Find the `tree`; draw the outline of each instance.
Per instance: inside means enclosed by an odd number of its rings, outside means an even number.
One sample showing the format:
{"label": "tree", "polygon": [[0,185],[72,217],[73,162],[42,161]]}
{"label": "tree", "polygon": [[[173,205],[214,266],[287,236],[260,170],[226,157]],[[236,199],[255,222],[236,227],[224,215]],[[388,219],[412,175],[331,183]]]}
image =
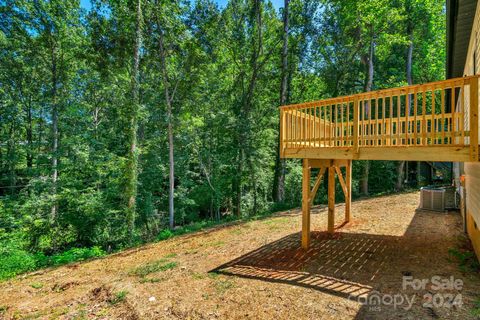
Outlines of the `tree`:
{"label": "tree", "polygon": [[[236,76],[237,85],[241,86],[242,90],[236,97],[234,113],[236,118],[236,132],[235,136],[236,154],[235,158],[236,168],[232,181],[232,190],[234,194],[234,202],[233,206],[236,215],[240,218],[242,210],[241,200],[242,200],[244,172],[244,163],[248,165],[250,170],[253,169],[251,143],[251,116],[257,82],[262,65],[259,61],[263,52],[262,11],[262,2],[259,0],[250,0],[246,6],[238,2],[232,2],[230,9],[232,15],[230,18],[233,25],[232,36],[233,40],[239,41],[239,47],[234,49],[234,59],[241,57],[242,62],[234,61],[240,67]],[[254,194],[257,189],[254,187]],[[237,16],[237,12],[242,13]],[[247,29],[248,33],[244,34]],[[244,59],[248,56],[248,60]]]}
{"label": "tree", "polygon": [[137,135],[138,125],[139,99],[139,75],[140,53],[142,46],[142,0],[137,0],[135,18],[134,49],[132,60],[131,83],[131,101],[127,102],[129,109],[128,113],[130,118],[130,123],[128,135],[129,143],[130,146],[128,156],[126,173],[127,181],[125,195],[127,199],[127,214],[126,216],[129,239],[132,239],[135,225],[136,204],[138,177],[138,139]]}
{"label": "tree", "polygon": [[165,102],[167,106],[168,137],[169,157],[169,225],[172,230],[174,226],[174,185],[175,181],[174,168],[175,164],[174,159],[173,125],[172,100],[173,100],[176,88],[173,89],[173,93],[170,93],[170,85],[167,70],[166,59],[166,55],[164,47],[164,32],[157,16],[157,22],[159,30],[158,42],[159,50],[159,54],[161,69],[163,84],[165,95]]}
{"label": "tree", "polygon": [[[365,66],[366,69],[365,74],[366,74],[364,92],[368,92],[372,90],[374,74],[375,38],[372,33],[370,40],[368,54],[365,54],[362,58],[362,62]],[[369,195],[369,181],[370,163],[367,159],[364,163],[362,175],[361,180],[361,193],[365,195]],[[369,102],[364,103],[365,115],[369,115],[371,111],[369,104]],[[372,29],[373,32],[373,26]]]}
{"label": "tree", "polygon": [[[289,4],[289,0],[284,0],[283,17],[283,41],[281,57],[282,56],[281,78],[280,101],[280,105],[286,105],[288,101],[287,99],[288,91],[288,39],[289,35],[288,31],[289,25],[289,16],[288,10]],[[285,161],[280,158],[280,141],[278,141],[277,154],[275,166],[274,180],[273,185],[273,200],[276,202],[283,202],[284,200],[285,192],[284,188],[285,170]]]}

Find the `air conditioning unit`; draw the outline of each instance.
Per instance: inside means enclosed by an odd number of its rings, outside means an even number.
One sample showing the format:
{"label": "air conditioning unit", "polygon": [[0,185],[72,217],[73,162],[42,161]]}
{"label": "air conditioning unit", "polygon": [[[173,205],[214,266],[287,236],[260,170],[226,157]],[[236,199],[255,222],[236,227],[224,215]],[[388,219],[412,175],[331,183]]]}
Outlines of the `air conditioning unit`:
{"label": "air conditioning unit", "polygon": [[445,196],[446,190],[443,188],[426,187],[422,187],[421,190],[420,200],[420,204],[419,209],[445,212]]}

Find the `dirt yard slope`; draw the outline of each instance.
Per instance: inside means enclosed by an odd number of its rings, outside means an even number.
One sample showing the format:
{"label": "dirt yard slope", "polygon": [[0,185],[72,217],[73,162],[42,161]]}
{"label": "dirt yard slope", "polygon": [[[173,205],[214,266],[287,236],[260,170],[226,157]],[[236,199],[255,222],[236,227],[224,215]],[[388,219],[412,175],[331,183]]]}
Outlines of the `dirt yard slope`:
{"label": "dirt yard slope", "polygon": [[[419,198],[418,192],[357,201],[353,205],[353,222],[338,229],[333,237],[326,234],[326,208],[317,206],[313,211],[312,248],[305,252],[299,248],[301,219],[299,210],[284,212],[267,219],[245,223],[181,237],[131,250],[97,260],[34,273],[0,284],[0,318],[11,319],[294,319],[473,319],[472,309],[480,291],[479,275],[461,272],[457,263],[449,253],[449,249],[458,247],[462,231],[459,213],[442,214],[429,212],[415,212]],[[416,291],[410,286],[403,291],[402,282],[403,276],[415,279],[456,279],[462,283],[458,288],[436,288],[430,283]],[[410,309],[405,303],[394,306],[389,299],[400,299],[399,295],[415,301]],[[336,224],[342,221],[344,207],[341,203],[337,208]]]}

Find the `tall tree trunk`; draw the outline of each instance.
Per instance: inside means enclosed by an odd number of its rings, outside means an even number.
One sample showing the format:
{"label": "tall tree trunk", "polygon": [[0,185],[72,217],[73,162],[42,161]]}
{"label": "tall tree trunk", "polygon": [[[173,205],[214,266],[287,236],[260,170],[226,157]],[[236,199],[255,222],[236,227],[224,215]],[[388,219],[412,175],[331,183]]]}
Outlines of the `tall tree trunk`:
{"label": "tall tree trunk", "polygon": [[51,79],[52,91],[51,95],[52,101],[52,165],[52,193],[55,198],[51,210],[51,220],[53,223],[56,219],[58,208],[58,204],[56,200],[58,173],[58,142],[59,138],[58,125],[58,117],[57,94],[58,77],[57,70],[57,49],[55,44],[53,42],[51,49]]}
{"label": "tall tree trunk", "polygon": [[241,205],[242,187],[242,183],[243,163],[244,159],[243,152],[242,148],[239,148],[237,156],[237,166],[236,170],[237,170],[234,180],[233,188],[232,192],[233,191],[235,195],[234,200],[234,214],[238,217],[240,217],[242,212],[241,211]]}
{"label": "tall tree trunk", "polygon": [[256,215],[258,211],[258,201],[257,196],[258,198],[257,189],[257,180],[255,176],[255,169],[254,169],[252,161],[250,161],[250,169],[251,181],[252,185],[251,187],[253,191],[253,206],[252,210],[254,215]]}
{"label": "tall tree trunk", "polygon": [[168,131],[169,153],[169,227],[173,230],[174,224],[174,152],[173,129],[173,124],[172,107],[170,102],[167,107],[168,109],[167,113],[168,121]]}
{"label": "tall tree trunk", "polygon": [[241,216],[241,203],[242,187],[243,165],[243,161],[247,161],[249,163],[251,155],[250,149],[251,145],[250,138],[250,115],[259,72],[259,65],[258,60],[263,48],[262,33],[261,4],[261,0],[253,0],[253,6],[250,17],[250,23],[254,26],[253,30],[256,30],[256,37],[252,35],[251,42],[251,48],[250,67],[252,73],[250,77],[247,90],[242,97],[240,106],[239,132],[237,136],[238,141],[238,157],[236,177],[233,184],[236,195],[235,200],[235,212],[237,216]]}
{"label": "tall tree trunk", "polygon": [[[167,72],[166,59],[166,55],[164,45],[164,37],[163,30],[160,30],[159,39],[159,50],[163,83],[166,104],[167,106],[168,135],[169,155],[169,225],[170,229],[174,229],[174,177],[174,151],[173,128],[173,122],[172,99],[170,92],[169,85],[169,81]],[[158,17],[157,22],[160,26]]]}
{"label": "tall tree trunk", "polygon": [[[283,29],[283,36],[282,59],[281,79],[280,100],[280,105],[287,105],[288,89],[288,40],[289,18],[289,0],[284,0]],[[284,185],[285,175],[285,160],[280,158],[280,136],[277,142],[277,151],[275,167],[273,189],[273,200],[276,202],[283,202],[285,195]]]}
{"label": "tall tree trunk", "polygon": [[30,176],[33,165],[33,130],[32,117],[32,113],[31,104],[27,102],[26,107],[26,127],[27,149],[26,157],[28,173]]}
{"label": "tall tree trunk", "polygon": [[127,225],[128,235],[131,242],[134,231],[135,224],[136,206],[137,187],[138,179],[138,162],[137,137],[138,121],[139,99],[139,75],[140,49],[142,45],[142,11],[141,0],[137,0],[135,42],[133,57],[133,68],[131,76],[131,81],[132,99],[130,106],[129,144],[130,146],[128,156],[127,179],[126,197],[128,202],[126,215]]}
{"label": "tall tree trunk", "polygon": [[374,57],[375,43],[373,38],[370,42],[369,51],[369,55],[367,61],[367,71],[368,69],[367,75],[367,79],[365,85],[365,91],[371,91],[373,85],[374,69],[374,63],[373,61]]}
{"label": "tall tree trunk", "polygon": [[10,125],[9,134],[8,136],[7,147],[8,179],[8,188],[10,195],[14,195],[17,181],[17,177],[15,167],[16,169],[16,143],[15,139],[16,131],[16,121],[17,120],[13,119]]}
{"label": "tall tree trunk", "polygon": [[405,161],[399,161],[397,165],[397,178],[396,187],[396,191],[400,191],[403,189],[404,175]]}
{"label": "tall tree trunk", "polygon": [[[40,108],[39,114],[38,118],[42,120],[39,121],[38,128],[38,132],[36,140],[36,145],[35,149],[37,155],[41,155],[45,152],[44,151],[42,147],[44,145],[45,135],[45,121],[42,119],[45,119],[45,110],[44,108]],[[40,163],[38,160],[36,163],[36,170],[40,170]]]}
{"label": "tall tree trunk", "polygon": [[[364,60],[366,64],[367,72],[367,77],[365,83],[364,91],[366,92],[371,91],[373,85],[374,69],[374,51],[375,47],[374,36],[372,33],[372,38],[370,42],[369,55]],[[369,195],[369,174],[370,164],[368,160],[365,160],[361,179],[360,188],[361,188],[360,193],[364,195]],[[365,114],[370,114],[370,108],[369,103],[365,103]]]}
{"label": "tall tree trunk", "polygon": [[[412,67],[413,45],[413,28],[409,27],[408,29],[409,39],[410,40],[407,52],[406,71],[406,77],[408,85],[413,85],[412,74]],[[403,189],[404,175],[405,161],[399,161],[397,164],[397,180],[395,190],[399,191]],[[408,99],[406,109],[407,107],[406,111],[410,116],[412,107],[412,95],[408,95]],[[405,129],[408,130],[408,128]]]}
{"label": "tall tree trunk", "polygon": [[412,85],[413,84],[412,73],[412,66],[413,48],[413,30],[409,32],[409,39],[410,41],[407,53],[406,73],[406,76],[408,85]]}

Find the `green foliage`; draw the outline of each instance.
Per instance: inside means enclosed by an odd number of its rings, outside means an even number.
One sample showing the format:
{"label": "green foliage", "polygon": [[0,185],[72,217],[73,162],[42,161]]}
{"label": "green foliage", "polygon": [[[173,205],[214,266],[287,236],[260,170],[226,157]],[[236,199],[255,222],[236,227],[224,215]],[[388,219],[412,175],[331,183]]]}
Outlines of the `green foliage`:
{"label": "green foliage", "polygon": [[456,248],[449,248],[449,254],[454,258],[455,258],[459,265],[460,270],[463,272],[471,272],[476,273],[480,272],[480,264],[477,257],[473,251],[471,250]]}
{"label": "green foliage", "polygon": [[234,220],[231,218],[229,219],[225,219],[222,221],[212,221],[206,220],[194,222],[184,226],[178,227],[173,230],[168,229],[164,229],[157,235],[157,240],[165,240],[175,236],[190,233],[207,229],[219,224],[224,223],[230,220]]}
{"label": "green foliage", "polygon": [[165,229],[161,231],[157,237],[157,240],[165,240],[170,238],[174,236],[176,234],[169,229]]}
{"label": "green foliage", "polygon": [[42,254],[37,254],[37,266],[43,267],[46,266],[57,266],[73,262],[81,261],[93,258],[100,257],[104,256],[106,253],[101,248],[97,247],[93,247],[91,248],[73,248],[68,250],[61,253],[55,254],[51,256],[46,256]]}
{"label": "green foliage", "polygon": [[122,291],[116,292],[114,296],[109,300],[110,304],[115,305],[122,302],[126,299],[128,292],[129,291],[123,290]]}
{"label": "green foliage", "polygon": [[0,269],[0,280],[7,279],[13,277],[18,274],[34,270],[37,266],[36,262],[35,255],[23,250],[16,248],[1,247],[0,250],[0,258],[1,262]]}
{"label": "green foliage", "polygon": [[14,239],[0,241],[0,259],[2,262],[0,265],[0,280],[9,279],[19,274],[31,271],[41,267],[56,266],[77,261],[80,261],[105,255],[104,251],[98,247],[86,248],[73,248],[61,253],[48,256],[40,252],[34,253],[22,249],[22,238],[18,238]]}
{"label": "green foliage", "polygon": [[222,295],[223,294],[230,289],[234,287],[234,283],[230,280],[226,279],[215,278],[217,279],[214,279],[214,286],[218,294]]}
{"label": "green foliage", "polygon": [[371,161],[370,164],[369,185],[370,185],[369,189],[372,194],[379,194],[386,193],[394,191],[395,187],[395,183],[397,179],[396,166],[396,162],[388,161]]}
{"label": "green foliage", "polygon": [[41,289],[43,286],[43,284],[38,282],[33,282],[35,283],[30,284],[31,287],[35,289]]}
{"label": "green foliage", "polygon": [[287,172],[285,180],[285,202],[297,206],[301,204],[301,197],[300,197],[302,190],[302,168],[301,164],[296,161],[286,161],[286,172]]}
{"label": "green foliage", "polygon": [[0,305],[0,315],[2,315],[8,311],[8,307],[6,306]]}
{"label": "green foliage", "polygon": [[142,277],[139,282],[142,283],[156,283],[160,282],[165,279],[157,278],[152,278]]}
{"label": "green foliage", "polygon": [[476,318],[480,318],[480,298],[477,298],[477,300],[475,300],[473,304],[474,306],[470,310],[471,315]]}

